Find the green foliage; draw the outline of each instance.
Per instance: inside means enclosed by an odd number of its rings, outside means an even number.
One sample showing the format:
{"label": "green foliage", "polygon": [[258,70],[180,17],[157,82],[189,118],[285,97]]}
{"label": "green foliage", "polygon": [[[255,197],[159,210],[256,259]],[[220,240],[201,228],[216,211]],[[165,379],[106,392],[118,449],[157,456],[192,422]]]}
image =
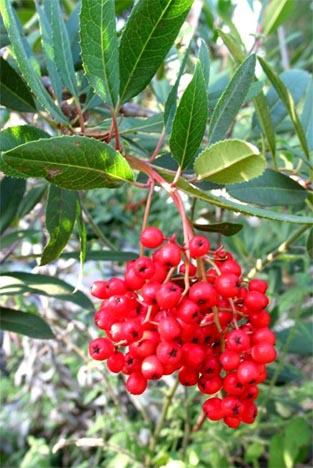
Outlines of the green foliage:
{"label": "green foliage", "polygon": [[[0,363],[4,376],[0,379],[2,440],[0,448],[2,466],[38,467],[68,466],[192,468],[243,467],[297,468],[311,466],[310,429],[312,385],[309,380],[312,337],[310,270],[313,248],[312,192],[313,106],[312,52],[309,2],[277,0],[257,2],[170,0],[36,0],[22,1],[0,0],[0,45],[4,49],[0,61],[0,118],[3,129],[0,136],[0,168],[4,175],[0,181],[0,296],[0,341],[3,346]],[[88,343],[94,335],[93,315],[96,303],[90,299],[89,288],[94,280],[122,275],[127,261],[137,258],[139,250],[138,240],[144,219],[184,242],[182,224],[174,194],[180,195],[190,226],[198,233],[209,233],[212,251],[222,244],[243,264],[243,279],[258,275],[269,283],[271,325],[276,333],[279,359],[269,367],[268,378],[260,387],[259,414],[255,424],[232,431],[217,422],[200,422],[202,397],[193,389],[176,388],[173,376],[152,385],[142,399],[125,395],[123,382],[107,371],[103,363],[89,362]],[[244,35],[242,15],[252,15],[249,39]],[[151,207],[149,189],[153,180],[154,186]]]}

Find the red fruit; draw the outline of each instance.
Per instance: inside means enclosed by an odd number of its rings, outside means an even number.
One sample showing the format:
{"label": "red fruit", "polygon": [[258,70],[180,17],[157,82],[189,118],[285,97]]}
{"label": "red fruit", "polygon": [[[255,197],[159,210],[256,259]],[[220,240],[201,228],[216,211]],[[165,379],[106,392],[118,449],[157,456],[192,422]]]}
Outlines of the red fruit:
{"label": "red fruit", "polygon": [[217,397],[212,397],[214,398],[210,398],[203,403],[202,408],[204,412],[209,419],[214,421],[222,419],[224,416],[224,412],[222,408],[222,401],[221,399]]}
{"label": "red fruit", "polygon": [[89,353],[91,357],[92,358],[96,360],[102,361],[107,359],[108,358],[112,355],[114,351],[114,347],[112,343],[109,339],[100,337],[93,340],[89,343]]}
{"label": "red fruit", "polygon": [[134,261],[133,268],[137,276],[144,279],[149,279],[154,275],[155,271],[155,266],[153,261],[151,258],[142,256],[144,257],[141,257]]}
{"label": "red fruit", "polygon": [[228,349],[233,351],[240,352],[248,350],[250,347],[250,340],[249,335],[247,335],[244,331],[239,329],[235,329],[228,334],[226,345]]}
{"label": "red fruit", "polygon": [[128,344],[132,343],[141,339],[143,334],[143,328],[141,323],[139,319],[130,319],[123,323],[122,324],[122,331],[124,338],[127,342]]}
{"label": "red fruit", "polygon": [[165,266],[170,268],[178,266],[181,260],[181,249],[175,242],[171,241],[168,242],[168,243],[164,245],[159,249],[157,257],[157,261],[164,265]]}
{"label": "red fruit", "polygon": [[143,359],[148,356],[155,353],[156,348],[158,344],[154,341],[149,339],[141,339],[143,340],[132,342],[129,346],[129,350],[132,355],[136,358]]}
{"label": "red fruit", "polygon": [[132,356],[130,352],[129,352],[125,354],[125,363],[123,368],[122,371],[124,374],[129,375],[140,371],[141,367],[142,360],[134,357],[135,356]]}
{"label": "red fruit", "polygon": [[167,341],[172,341],[180,337],[181,329],[179,322],[173,317],[168,316],[170,317],[165,317],[161,319],[160,318],[157,329],[159,333],[161,339]]}
{"label": "red fruit", "polygon": [[252,336],[252,342],[255,344],[262,342],[266,342],[270,344],[274,345],[276,341],[276,337],[273,331],[266,327],[264,328],[260,328],[256,330],[255,331]]}
{"label": "red fruit", "polygon": [[201,310],[210,308],[218,304],[218,295],[213,285],[204,281],[200,281],[192,285],[189,290],[189,299],[199,305]]}
{"label": "red fruit", "polygon": [[257,415],[257,409],[256,405],[252,402],[250,402],[246,401],[245,403],[244,401],[244,408],[241,414],[241,421],[247,424],[251,424],[254,422]]}
{"label": "red fruit", "polygon": [[268,287],[268,283],[264,280],[260,279],[251,279],[248,286],[249,291],[258,291],[264,294],[265,294],[266,291]]}
{"label": "red fruit", "polygon": [[159,247],[162,243],[164,239],[163,233],[162,232],[159,228],[155,227],[148,227],[141,232],[140,241],[143,246],[147,248],[154,248]]}
{"label": "red fruit", "polygon": [[110,371],[114,373],[118,373],[123,369],[125,362],[125,358],[123,353],[119,351],[114,351],[114,352],[107,360],[107,366]]}
{"label": "red fruit", "polygon": [[124,277],[125,283],[128,288],[135,291],[135,290],[139,290],[144,285],[145,281],[144,279],[138,276],[133,268],[130,268],[125,272]]}
{"label": "red fruit", "polygon": [[107,291],[106,287],[107,283],[106,281],[99,280],[95,280],[97,281],[94,281],[91,287],[91,295],[97,298],[101,299],[105,299],[109,296],[107,296]]}
{"label": "red fruit", "polygon": [[217,356],[209,356],[207,357],[206,357],[201,367],[201,372],[207,379],[217,375],[219,375],[219,374],[221,370],[221,366],[219,362],[219,360]]}
{"label": "red fruit", "polygon": [[[191,263],[190,262],[188,266],[189,270],[189,275],[187,276],[191,277],[195,276],[197,271],[197,267]],[[182,263],[184,264],[180,265],[179,270],[180,273],[185,274],[187,267],[186,263]]]}
{"label": "red fruit", "polygon": [[260,363],[265,364],[273,362],[276,358],[277,353],[273,345],[269,343],[265,342],[262,342],[257,344],[252,347],[251,352],[252,359],[258,363]]}
{"label": "red fruit", "polygon": [[251,325],[255,328],[266,328],[270,323],[270,317],[269,313],[264,310],[263,310],[255,312],[249,313],[249,315],[248,319]]}
{"label": "red fruit", "polygon": [[206,354],[202,346],[196,343],[185,343],[182,347],[183,354],[183,358],[182,361],[185,366],[194,368],[195,369],[200,369],[203,364]]}
{"label": "red fruit", "polygon": [[156,295],[159,290],[161,286],[161,284],[157,282],[152,281],[148,281],[150,282],[145,283],[142,288],[141,290],[141,294],[143,298],[145,303],[149,305],[155,305],[157,304]]}
{"label": "red fruit", "polygon": [[104,307],[100,307],[100,308],[96,313],[94,319],[96,325],[99,329],[108,331],[114,323],[115,319],[110,313],[108,309]]}
{"label": "red fruit", "polygon": [[120,278],[119,278],[114,277],[107,281],[106,287],[107,293],[107,297],[110,297],[114,295],[122,295],[126,293],[127,292],[127,288],[125,282]]}
{"label": "red fruit", "polygon": [[234,396],[230,395],[223,398],[222,401],[221,405],[224,412],[225,416],[229,416],[235,418],[240,418],[242,413],[244,409],[244,406],[240,399]]}
{"label": "red fruit", "polygon": [[163,283],[159,289],[156,294],[156,301],[160,308],[168,309],[176,306],[181,298],[182,290],[178,285],[173,282],[169,282]]}
{"label": "red fruit", "polygon": [[235,351],[229,350],[225,350],[220,356],[220,362],[222,366],[225,371],[231,371],[237,369],[238,366],[240,362],[240,354],[239,354]]}
{"label": "red fruit", "polygon": [[157,380],[161,378],[163,374],[163,367],[156,355],[152,355],[147,357],[143,360],[141,367],[141,371],[144,377],[149,380]]}
{"label": "red fruit", "polygon": [[207,254],[210,249],[210,243],[206,237],[199,235],[198,236],[194,236],[190,241],[189,246],[190,256],[193,258],[201,257]]}
{"label": "red fruit", "polygon": [[238,381],[244,385],[250,384],[250,385],[256,382],[259,376],[259,372],[258,367],[254,362],[250,361],[245,361],[241,363],[240,363],[237,370]]}
{"label": "red fruit", "polygon": [[253,291],[249,291],[244,299],[244,305],[251,311],[260,311],[265,308],[266,308],[269,302],[269,301],[266,295],[258,291],[254,290]]}
{"label": "red fruit", "polygon": [[188,323],[193,323],[198,324],[202,321],[203,315],[200,310],[199,306],[194,302],[187,298],[184,298],[180,303],[178,306],[177,311],[177,317],[181,319],[183,322]]}
{"label": "red fruit", "polygon": [[237,372],[232,372],[228,374],[227,374],[224,379],[223,386],[224,389],[228,394],[237,396],[241,395],[244,391],[245,390],[245,386],[238,380]]}
{"label": "red fruit", "polygon": [[186,366],[182,366],[179,371],[178,374],[178,379],[181,384],[185,386],[192,386],[196,384],[198,380],[199,376],[199,372],[195,369],[191,367]]}
{"label": "red fruit", "polygon": [[135,372],[135,373],[130,374],[126,381],[126,387],[129,393],[136,395],[142,394],[146,389],[147,387],[147,381],[145,377],[140,373],[139,372]]}
{"label": "red fruit", "polygon": [[162,364],[165,365],[172,364],[170,365],[176,366],[181,363],[182,358],[183,354],[181,348],[181,347],[178,343],[165,341],[166,342],[160,342],[157,347],[156,351],[156,355]]}
{"label": "red fruit", "polygon": [[259,393],[257,385],[249,385],[240,396],[241,399],[243,400],[247,400],[251,401],[255,400],[258,396]]}
{"label": "red fruit", "polygon": [[215,287],[218,293],[222,296],[226,298],[233,298],[237,296],[239,291],[240,283],[239,277],[236,275],[232,273],[223,273],[215,279]]}
{"label": "red fruit", "polygon": [[234,260],[231,258],[228,259],[217,264],[221,273],[230,273],[234,274],[239,277],[241,276],[241,268],[239,264]]}
{"label": "red fruit", "polygon": [[238,418],[233,417],[229,416],[225,416],[224,421],[224,423],[228,426],[233,429],[237,429],[240,426],[241,420]]}
{"label": "red fruit", "polygon": [[223,381],[221,377],[217,375],[212,377],[212,378],[207,379],[206,376],[202,375],[200,379],[198,381],[198,387],[201,392],[205,394],[214,394],[218,392],[222,387],[223,383]]}

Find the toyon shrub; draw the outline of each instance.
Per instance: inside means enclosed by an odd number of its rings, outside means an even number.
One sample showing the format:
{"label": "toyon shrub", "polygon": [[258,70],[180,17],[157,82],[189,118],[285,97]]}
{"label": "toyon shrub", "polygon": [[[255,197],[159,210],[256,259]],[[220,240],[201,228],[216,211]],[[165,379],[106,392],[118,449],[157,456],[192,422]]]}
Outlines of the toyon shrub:
{"label": "toyon shrub", "polygon": [[[103,301],[95,315],[95,324],[103,332],[101,337],[92,340],[89,345],[89,353],[93,359],[106,362],[108,369],[114,373],[123,373],[126,377],[126,388],[131,394],[138,395],[145,391],[150,380],[160,380],[162,376],[177,373],[180,384],[187,386],[197,386],[200,392],[209,397],[202,404],[203,411],[209,420],[223,420],[230,428],[237,428],[241,423],[252,424],[258,412],[255,401],[258,396],[258,385],[266,379],[266,365],[276,359],[275,335],[269,328],[270,316],[266,309],[269,301],[266,295],[267,283],[260,279],[243,280],[240,266],[229,252],[221,246],[211,251],[210,243],[206,237],[189,232],[188,242],[183,246],[179,245],[175,237],[167,238],[158,227],[147,227],[140,233],[141,253],[138,259],[129,261],[123,278],[114,277],[106,281],[100,280],[93,283],[90,294]],[[154,249],[150,256],[144,254],[147,249]]]}

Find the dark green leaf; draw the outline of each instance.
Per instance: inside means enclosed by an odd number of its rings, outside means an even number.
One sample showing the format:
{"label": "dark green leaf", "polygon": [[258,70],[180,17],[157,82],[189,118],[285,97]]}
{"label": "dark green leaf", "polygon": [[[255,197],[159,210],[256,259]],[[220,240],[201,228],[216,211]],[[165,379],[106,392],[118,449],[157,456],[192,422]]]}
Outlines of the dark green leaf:
{"label": "dark green leaf", "polygon": [[[47,133],[40,129],[30,126],[25,125],[23,126],[10,127],[4,130],[0,134],[0,153],[3,152],[8,151],[24,143],[42,138],[48,138],[49,136]],[[13,169],[6,165],[1,156],[0,157],[0,169],[5,173],[9,172],[11,177],[26,177],[28,175]]]}
{"label": "dark green leaf", "polygon": [[80,264],[80,270],[82,276],[83,270],[83,266],[86,260],[87,250],[87,230],[86,225],[85,221],[84,223],[82,206],[81,205],[79,197],[77,200],[76,207],[76,216],[79,235],[80,241],[80,258],[79,256]]}
{"label": "dark green leaf", "polygon": [[11,223],[14,219],[17,213],[19,205],[23,197],[26,187],[26,182],[27,181],[13,178],[5,177],[0,181],[0,214],[1,212],[0,221],[0,233],[1,235],[4,231]]}
{"label": "dark green leaf", "polygon": [[288,348],[288,352],[301,355],[311,355],[313,347],[313,322],[308,322],[306,323],[297,323],[297,325],[293,325],[280,331],[274,332],[276,333],[277,341],[282,344],[286,343],[289,337],[290,333],[292,333],[292,337]]}
{"label": "dark green leaf", "polygon": [[[280,221],[311,226],[313,225],[313,221],[311,216],[299,216],[283,212],[283,213],[257,207],[250,206],[246,204],[237,203],[222,195],[215,195],[209,192],[204,192],[194,185],[188,182],[187,180],[180,178],[177,183],[177,187],[189,196],[197,198],[216,206],[247,215],[279,221]],[[155,170],[159,172],[166,181],[170,183],[173,181],[173,174],[162,168],[163,169],[154,166]]]}
{"label": "dark green leaf", "polygon": [[139,0],[137,4],[134,6],[122,35],[119,49],[120,63],[120,95],[122,103],[127,101],[144,89],[156,72],[173,43],[184,21],[194,0],[177,0],[174,2],[171,0]]}
{"label": "dark green leaf", "polygon": [[47,275],[18,272],[9,272],[0,274],[0,294],[7,295],[14,295],[28,293],[42,295],[63,301],[68,301],[88,310],[93,310],[94,308],[93,304],[87,296],[80,291],[73,292],[74,287],[64,281]]}
{"label": "dark green leaf", "polygon": [[59,1],[53,0],[44,0],[43,3],[51,25],[52,41],[53,59],[59,74],[66,88],[71,92],[73,96],[78,97],[78,91],[70,43]]}
{"label": "dark green leaf", "polygon": [[226,140],[218,142],[203,151],[197,158],[194,165],[194,169],[197,175],[198,180],[206,180],[217,183],[229,184],[246,181],[262,174],[265,168],[265,160],[260,154],[258,149],[254,146],[244,141],[235,139],[231,140]]}
{"label": "dark green leaf", "polygon": [[115,0],[115,10],[117,15],[121,14],[125,10],[129,8],[133,5],[134,1],[135,0]]}
{"label": "dark green leaf", "polygon": [[35,1],[36,9],[39,17],[39,21],[41,32],[41,37],[45,60],[51,83],[52,88],[59,103],[61,103],[62,99],[62,92],[63,84],[57,69],[54,57],[52,38],[51,22],[48,17],[44,7],[38,4],[38,0]]}
{"label": "dark green leaf", "polygon": [[194,157],[201,143],[205,129],[208,113],[207,89],[201,65],[199,61],[197,61],[193,77],[182,96],[173,121],[172,130],[170,140],[170,146],[174,159],[183,170],[188,166]]}
{"label": "dark green leaf", "polygon": [[243,228],[242,224],[226,222],[221,222],[223,223],[213,223],[207,224],[197,223],[193,223],[193,227],[198,230],[206,232],[211,232],[220,233],[223,235],[227,236],[231,236],[236,234]]}
{"label": "dark green leaf", "polygon": [[137,117],[124,117],[119,127],[120,135],[124,136],[128,134],[141,133],[146,133],[150,135],[154,133],[159,135],[162,131],[163,125],[163,115],[160,113],[147,118]]}
{"label": "dark green leaf", "polygon": [[10,41],[5,27],[3,21],[1,14],[0,15],[0,47],[1,49],[6,46],[9,45]]}
{"label": "dark green leaf", "polygon": [[119,70],[117,37],[115,27],[115,15],[114,0],[82,0],[82,6],[80,16],[80,32],[83,64],[86,76],[98,95],[108,104],[113,107],[117,104],[119,89]]}
{"label": "dark green leaf", "polygon": [[40,201],[44,194],[47,188],[47,186],[46,182],[44,182],[40,184],[37,184],[30,189],[24,196],[18,208],[17,216],[21,219],[32,210],[35,206]]}
{"label": "dark green leaf", "polygon": [[48,244],[46,245],[42,254],[40,265],[44,265],[53,261],[58,258],[70,239],[75,223],[76,213],[77,193],[73,191],[64,190],[54,186],[50,185],[46,208],[46,225],[50,238]]}
{"label": "dark green leaf", "polygon": [[264,35],[268,35],[275,31],[290,15],[292,12],[295,4],[294,0],[272,0],[267,7],[264,19],[264,27],[263,31]]}
{"label": "dark green leaf", "polygon": [[300,121],[296,110],[294,101],[290,93],[282,81],[269,65],[260,57],[257,57],[264,71],[269,79],[276,90],[279,96],[286,107],[289,115],[294,127],[294,129],[298,137],[303,151],[307,158],[309,159],[309,150],[307,144],[306,138]]}
{"label": "dark green leaf", "polygon": [[311,229],[308,236],[306,246],[308,254],[310,258],[313,258],[313,229]]}
{"label": "dark green leaf", "polygon": [[226,133],[240,109],[244,101],[254,77],[254,72],[256,60],[256,55],[251,55],[244,61],[241,64],[232,78],[219,100],[214,110],[209,128],[208,139],[208,143],[211,144],[223,139],[225,137]]}
{"label": "dark green leaf", "polygon": [[313,100],[313,77],[312,77],[309,85],[308,85],[302,114],[301,119],[303,127],[306,137],[308,145],[309,150],[312,151],[313,149],[313,108],[312,104]]}
{"label": "dark green leaf", "polygon": [[115,151],[111,146],[91,138],[76,136],[61,136],[27,143],[2,154],[3,160],[10,169],[19,171],[27,176],[45,178],[50,182],[62,188],[74,190],[85,190],[95,188],[107,187],[112,188],[127,180],[131,181],[133,177],[131,169],[127,162],[120,153]]}
{"label": "dark green leaf", "polygon": [[28,313],[13,309],[6,308],[0,306],[0,328],[3,330],[9,331],[28,336],[33,338],[40,339],[53,339],[54,337],[53,333],[51,329],[47,323],[40,317],[32,313]]}
{"label": "dark green leaf", "polygon": [[1,248],[3,249],[10,246],[14,243],[19,241],[25,238],[30,238],[39,234],[41,231],[33,229],[25,229],[23,230],[16,230],[7,234],[1,236],[0,241]]}
{"label": "dark green leaf", "polygon": [[0,0],[0,8],[2,12],[4,23],[8,33],[16,60],[22,74],[32,91],[33,95],[35,95],[41,104],[51,115],[54,119],[61,123],[66,124],[69,122],[68,121],[57,105],[54,102],[42,83],[39,71],[39,66],[34,56],[29,54],[29,49],[22,38],[19,25],[10,0]]}
{"label": "dark green leaf", "polygon": [[0,57],[0,104],[13,110],[21,112],[34,112],[36,106],[33,97],[25,83],[22,79],[8,63],[7,61]]}
{"label": "dark green leaf", "polygon": [[263,206],[272,206],[279,205],[283,206],[303,204],[307,194],[306,190],[298,183],[286,175],[270,169],[266,169],[262,175],[252,180],[245,183],[236,185],[236,184],[229,187],[228,192],[231,196],[241,201],[255,204]]}

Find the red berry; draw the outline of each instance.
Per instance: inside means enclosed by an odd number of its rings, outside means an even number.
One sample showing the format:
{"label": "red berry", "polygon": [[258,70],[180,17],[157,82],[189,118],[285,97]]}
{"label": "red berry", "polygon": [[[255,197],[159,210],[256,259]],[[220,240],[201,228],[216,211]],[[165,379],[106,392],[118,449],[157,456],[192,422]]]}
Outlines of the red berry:
{"label": "red berry", "polygon": [[273,362],[276,358],[277,353],[273,345],[264,341],[253,346],[251,350],[251,355],[253,360],[259,363],[265,364]]}
{"label": "red berry", "polygon": [[102,361],[107,359],[108,358],[112,355],[114,351],[114,347],[112,343],[109,339],[100,337],[93,340],[89,343],[89,353],[92,358],[96,360]]}
{"label": "red berry", "polygon": [[229,371],[233,370],[237,368],[240,362],[240,354],[239,354],[235,351],[229,350],[225,350],[220,356],[220,362],[222,366],[225,371]]}
{"label": "red berry", "polygon": [[244,299],[244,304],[249,310],[254,311],[260,311],[265,308],[266,308],[269,302],[268,298],[262,293],[258,291],[252,290],[254,291],[249,291]]}
{"label": "red berry", "polygon": [[140,240],[142,245],[147,248],[154,248],[159,247],[162,243],[164,239],[163,233],[162,232],[159,228],[155,227],[148,227],[141,232]]}
{"label": "red berry", "polygon": [[181,249],[175,242],[171,241],[170,241],[164,245],[160,248],[158,252],[157,261],[158,261],[165,266],[170,268],[178,266],[181,260]]}
{"label": "red berry", "polygon": [[157,380],[161,378],[163,374],[163,367],[160,361],[157,357],[156,355],[152,355],[145,358],[142,363],[141,368],[142,375],[147,379],[150,380]]}
{"label": "red berry", "polygon": [[214,394],[218,392],[222,387],[223,383],[223,381],[221,377],[217,375],[212,377],[212,378],[207,379],[206,376],[202,375],[200,379],[198,381],[198,387],[201,392],[205,394]]}
{"label": "red berry", "polygon": [[94,281],[91,287],[91,295],[95,297],[100,299],[104,299],[108,297],[107,295],[107,291],[106,287],[107,283],[106,281],[96,280],[98,281]]}
{"label": "red berry", "polygon": [[147,380],[141,373],[137,372],[130,374],[127,380],[126,381],[126,387],[129,392],[130,393],[136,395],[142,394],[146,389],[147,387]]}
{"label": "red berry", "polygon": [[110,371],[114,373],[118,373],[119,372],[123,369],[125,362],[125,358],[123,353],[119,351],[114,351],[114,352],[107,360],[107,366]]}
{"label": "red berry", "polygon": [[250,346],[250,340],[249,335],[247,335],[244,331],[239,329],[234,329],[236,330],[231,331],[228,336],[226,345],[228,349],[234,351],[239,352],[246,351]]}
{"label": "red berry", "polygon": [[210,248],[210,244],[207,238],[203,236],[199,235],[198,236],[194,236],[190,241],[189,246],[190,256],[193,258],[201,257],[207,254]]}
{"label": "red berry", "polygon": [[168,316],[170,317],[165,317],[163,318],[159,321],[157,329],[159,333],[161,339],[165,340],[166,341],[172,341],[180,337],[181,329],[179,322],[173,317]]}
{"label": "red berry", "polygon": [[239,292],[240,282],[239,277],[236,275],[232,273],[223,273],[215,279],[215,287],[218,293],[222,296],[226,298],[232,298],[237,296]]}
{"label": "red berry", "polygon": [[195,369],[191,367],[186,366],[182,366],[179,371],[178,374],[178,378],[180,383],[185,386],[192,386],[196,384],[198,380],[199,376],[199,372]]}
{"label": "red berry", "polygon": [[159,289],[156,294],[156,301],[160,308],[168,309],[176,306],[181,298],[182,289],[178,285],[173,282],[169,282],[163,283]]}
{"label": "red berry", "polygon": [[256,330],[255,331],[252,336],[252,340],[254,344],[256,344],[262,342],[266,342],[271,344],[274,345],[276,341],[276,337],[273,331],[266,327],[264,328],[260,328]]}
{"label": "red berry", "polygon": [[139,257],[134,263],[132,268],[133,268],[136,274],[137,275],[141,278],[145,279],[149,279],[154,275],[155,271],[155,267],[154,263],[152,259],[148,257]]}
{"label": "red berry", "polygon": [[256,382],[258,378],[259,374],[258,367],[254,362],[250,361],[245,361],[241,363],[240,363],[238,367],[237,374],[239,382],[240,382],[244,385],[248,384],[252,384]]}
{"label": "red berry", "polygon": [[249,285],[248,284],[249,291],[258,291],[264,294],[265,294],[266,291],[268,287],[268,285],[266,281],[261,279],[255,279],[257,278],[250,280]]}
{"label": "red berry", "polygon": [[199,305],[201,309],[205,309],[210,308],[218,304],[218,295],[213,285],[203,281],[194,284],[190,287],[189,292],[189,299]]}
{"label": "red berry", "polygon": [[172,364],[176,366],[177,365],[181,363],[183,354],[181,348],[181,347],[178,343],[174,342],[164,341],[166,342],[160,342],[157,347],[156,351],[156,355],[160,361],[163,365]]}
{"label": "red berry", "polygon": [[209,419],[214,421],[222,419],[224,416],[224,412],[222,408],[222,401],[221,399],[217,397],[212,397],[214,398],[210,398],[203,403],[202,407],[204,412]]}

